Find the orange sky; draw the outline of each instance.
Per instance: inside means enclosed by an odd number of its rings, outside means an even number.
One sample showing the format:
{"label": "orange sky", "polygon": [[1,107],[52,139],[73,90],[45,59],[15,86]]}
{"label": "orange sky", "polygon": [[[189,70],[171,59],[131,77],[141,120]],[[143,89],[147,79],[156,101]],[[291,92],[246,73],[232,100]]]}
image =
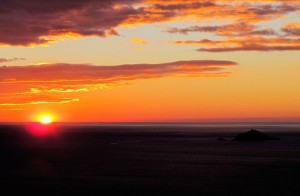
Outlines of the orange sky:
{"label": "orange sky", "polygon": [[300,93],[299,89],[300,57],[300,1],[248,0],[243,1],[227,0],[204,1],[196,0],[186,1],[170,0],[166,1],[146,0],[72,0],[37,1],[5,0],[0,6],[0,10],[5,9],[0,15],[0,122],[15,122],[38,121],[42,115],[51,115],[54,121],[69,122],[109,122],[184,121],[300,121]]}

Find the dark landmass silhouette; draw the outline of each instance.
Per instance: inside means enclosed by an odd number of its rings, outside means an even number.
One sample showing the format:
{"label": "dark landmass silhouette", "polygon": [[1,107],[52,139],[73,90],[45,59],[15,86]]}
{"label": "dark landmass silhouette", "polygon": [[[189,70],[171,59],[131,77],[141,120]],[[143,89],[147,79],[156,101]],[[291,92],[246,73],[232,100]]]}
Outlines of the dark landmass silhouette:
{"label": "dark landmass silhouette", "polygon": [[269,136],[263,133],[253,129],[251,129],[251,130],[245,133],[241,133],[236,136],[233,140],[234,141],[264,141],[275,140],[279,140],[279,138]]}

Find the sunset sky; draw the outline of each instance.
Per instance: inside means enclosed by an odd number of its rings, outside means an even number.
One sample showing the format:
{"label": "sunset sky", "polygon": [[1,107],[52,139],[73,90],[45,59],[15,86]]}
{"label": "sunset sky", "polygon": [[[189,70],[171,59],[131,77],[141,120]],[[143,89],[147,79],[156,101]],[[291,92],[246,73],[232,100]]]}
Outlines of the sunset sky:
{"label": "sunset sky", "polygon": [[17,122],[36,121],[41,115],[48,114],[52,116],[54,121],[69,122],[134,122],[169,121],[173,122],[222,121],[300,121],[300,1],[294,0],[159,0],[0,0],[0,122]]}

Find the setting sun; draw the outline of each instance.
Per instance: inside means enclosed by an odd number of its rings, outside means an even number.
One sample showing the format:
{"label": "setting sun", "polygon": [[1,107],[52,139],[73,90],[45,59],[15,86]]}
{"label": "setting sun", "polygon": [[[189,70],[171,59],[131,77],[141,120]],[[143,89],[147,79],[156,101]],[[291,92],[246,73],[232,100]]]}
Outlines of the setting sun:
{"label": "setting sun", "polygon": [[50,116],[44,116],[40,119],[40,123],[45,124],[51,124],[53,120],[52,119]]}

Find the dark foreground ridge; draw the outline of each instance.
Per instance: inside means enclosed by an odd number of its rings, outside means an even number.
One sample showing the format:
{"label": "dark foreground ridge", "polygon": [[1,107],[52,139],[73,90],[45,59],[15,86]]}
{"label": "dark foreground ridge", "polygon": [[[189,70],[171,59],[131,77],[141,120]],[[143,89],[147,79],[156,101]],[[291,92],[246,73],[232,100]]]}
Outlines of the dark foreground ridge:
{"label": "dark foreground ridge", "polygon": [[262,141],[275,140],[279,140],[279,138],[269,136],[256,130],[252,129],[251,130],[245,133],[238,134],[233,140],[236,141]]}

